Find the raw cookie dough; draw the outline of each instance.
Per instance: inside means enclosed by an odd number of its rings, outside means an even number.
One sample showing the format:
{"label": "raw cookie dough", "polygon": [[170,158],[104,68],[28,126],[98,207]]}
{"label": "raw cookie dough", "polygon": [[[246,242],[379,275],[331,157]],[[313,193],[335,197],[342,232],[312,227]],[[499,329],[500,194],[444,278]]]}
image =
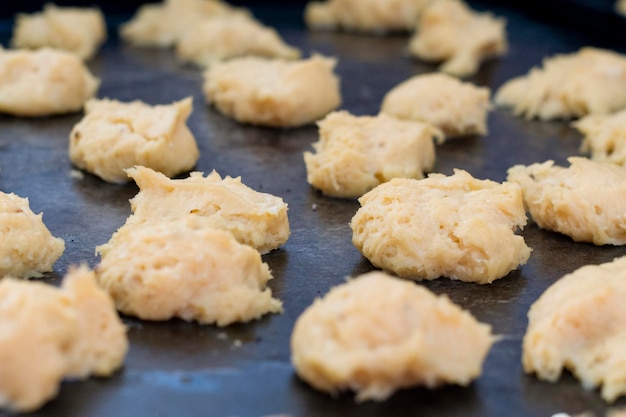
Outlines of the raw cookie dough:
{"label": "raw cookie dough", "polygon": [[317,56],[307,59],[295,61],[271,60],[255,57],[240,58],[221,63],[216,63],[205,72],[204,93],[208,103],[214,105],[221,113],[243,123],[276,127],[295,127],[307,124],[319,119],[338,107],[341,102],[339,79],[333,72],[336,63],[335,59]]}
{"label": "raw cookie dough", "polygon": [[533,68],[527,75],[514,78],[503,85],[495,94],[496,105],[512,107],[515,113],[528,119],[537,118],[543,120],[578,117],[590,114],[608,114],[626,108],[626,56],[608,50],[586,47],[575,53],[558,55],[544,59],[542,68]]}
{"label": "raw cookie dough", "polygon": [[343,29],[352,31],[382,33],[397,31],[412,31],[420,13],[430,0],[328,0],[324,2],[314,1],[308,3],[305,10],[305,21],[308,27],[314,29]]}
{"label": "raw cookie dough", "polygon": [[220,0],[166,0],[160,3],[142,5],[131,20],[120,26],[120,35],[122,39],[137,46],[164,47],[174,46],[182,34],[187,30],[208,19],[239,14],[249,15],[248,11],[242,8],[235,8]]}
{"label": "raw cookie dough", "polygon": [[452,176],[433,174],[422,180],[396,178],[377,187],[360,198],[361,207],[352,219],[353,241],[358,250],[376,266],[406,278],[431,280],[442,276],[463,281],[484,284],[503,277],[528,260],[531,250],[525,243],[522,236],[515,234],[515,230],[524,226],[526,222],[521,190],[517,184],[506,182],[502,184],[493,181],[475,179],[469,173],[457,169]]}
{"label": "raw cookie dough", "polygon": [[626,109],[611,115],[588,115],[572,124],[576,129],[584,135],[581,152],[591,152],[591,159],[601,162],[610,162],[622,166],[626,165]]}
{"label": "raw cookie dough", "polygon": [[42,283],[5,278],[0,281],[0,395],[0,408],[7,408],[21,412],[32,411],[42,406],[56,395],[64,378],[85,378],[90,375],[108,376],[121,366],[128,348],[126,330],[115,310],[112,300],[97,284],[93,273],[84,267],[70,269],[60,289]]}
{"label": "raw cookie dough", "polygon": [[240,178],[225,177],[223,180],[218,173],[214,171],[205,177],[202,172],[192,172],[188,178],[174,180],[148,168],[138,166],[127,170],[128,175],[136,181],[140,191],[131,201],[132,214],[125,223],[112,237],[108,243],[99,247],[98,251],[104,256],[117,240],[128,234],[133,233],[135,228],[147,223],[156,223],[178,218],[191,214],[209,218],[213,227],[226,230],[232,233],[239,242],[252,246],[263,254],[279,247],[287,241],[290,231],[287,213],[287,204],[279,197],[255,191],[242,183]]}
{"label": "raw cookie dough", "polygon": [[243,15],[235,15],[228,17],[209,19],[194,26],[182,34],[176,45],[177,56],[183,61],[190,62],[206,67],[215,62],[243,56],[258,56],[270,58],[297,59],[301,56],[299,49],[290,46],[285,43],[275,29],[263,25],[255,20]]}
{"label": "raw cookie dough", "polygon": [[194,137],[185,122],[193,110],[191,97],[169,105],[161,105],[151,106],[140,101],[125,103],[113,100],[89,100],[85,106],[85,116],[71,131],[69,143],[69,156],[74,165],[112,183],[121,183],[130,180],[124,170],[135,165],[145,166],[171,177],[190,170],[199,159],[199,151]]}
{"label": "raw cookie dough", "polygon": [[419,121],[429,123],[441,129],[447,138],[462,136],[487,134],[487,116],[490,109],[489,95],[491,91],[486,87],[478,87],[468,82],[463,82],[451,76],[440,73],[431,73],[412,77],[396,86],[385,95],[381,108],[381,112],[398,118]]}
{"label": "raw cookie dough", "polygon": [[490,57],[503,55],[507,50],[507,44],[505,27],[506,23],[504,19],[499,19],[488,13],[476,13],[461,0],[436,0],[425,7],[418,20],[417,29],[409,44],[409,50],[410,54],[422,60],[439,62],[443,61],[440,71],[460,77],[470,76],[476,73],[482,61]]}
{"label": "raw cookie dough", "polygon": [[356,117],[345,111],[331,113],[318,123],[320,140],[312,145],[316,153],[308,152],[304,153],[308,182],[328,195],[338,197],[359,197],[376,186],[395,177],[422,178],[425,171],[431,171],[435,161],[435,153],[433,138],[443,139],[443,135],[438,129],[428,124],[410,121],[402,121],[383,114],[373,117],[366,116]]}
{"label": "raw cookie dough", "polygon": [[42,12],[31,14],[17,14],[11,45],[15,48],[26,48],[35,49],[46,47],[63,50],[74,53],[82,59],[88,59],[94,56],[101,45],[106,39],[106,25],[104,17],[99,8],[64,7],[58,7],[52,4],[46,4]]}
{"label": "raw cookie dough", "polygon": [[333,394],[346,390],[356,391],[357,401],[372,400],[382,401],[392,395],[395,390],[415,386],[437,387],[446,384],[467,385],[481,375],[483,362],[494,340],[489,325],[481,323],[444,296],[437,296],[422,286],[395,278],[381,272],[372,272],[355,278],[335,288],[304,311],[296,322],[291,339],[292,362],[299,376],[317,389]]}
{"label": "raw cookie dough", "polygon": [[545,291],[537,301],[532,305],[528,314],[529,322],[523,341],[523,366],[526,373],[535,373],[541,379],[553,382],[560,377],[562,370],[568,369],[580,380],[586,389],[602,386],[601,391],[602,398],[608,402],[613,402],[619,397],[626,394],[626,328],[622,325],[626,320],[626,257],[620,257],[611,262],[598,265],[587,265],[563,277]]}
{"label": "raw cookie dough", "polygon": [[626,245],[626,168],[609,163],[598,162],[580,157],[569,157],[570,168],[555,166],[553,160],[528,166],[517,165],[509,169],[507,180],[518,183],[522,189],[525,203],[533,219],[539,227],[564,234],[576,241],[593,243],[597,245]]}
{"label": "raw cookie dough", "polygon": [[67,52],[45,48],[34,51],[22,50],[5,50],[0,48],[0,112],[20,116],[41,116],[74,112],[79,111],[87,100],[94,96],[99,86],[99,82],[89,71],[81,60],[74,54]]}
{"label": "raw cookie dough", "polygon": [[204,324],[215,323],[220,326],[256,319],[267,313],[282,312],[282,303],[272,297],[272,292],[265,284],[272,278],[268,265],[262,262],[259,252],[248,246],[237,242],[231,233],[214,228],[211,219],[189,214],[178,219],[144,225],[118,239],[96,268],[99,283],[114,299],[118,310],[126,314],[149,320],[167,320],[175,317]]}
{"label": "raw cookie dough", "polygon": [[53,237],[42,220],[43,213],[35,215],[30,208],[28,199],[12,194],[0,192],[0,278],[9,275],[19,278],[41,277],[42,273],[52,271],[53,265],[64,252],[65,246],[63,239]]}

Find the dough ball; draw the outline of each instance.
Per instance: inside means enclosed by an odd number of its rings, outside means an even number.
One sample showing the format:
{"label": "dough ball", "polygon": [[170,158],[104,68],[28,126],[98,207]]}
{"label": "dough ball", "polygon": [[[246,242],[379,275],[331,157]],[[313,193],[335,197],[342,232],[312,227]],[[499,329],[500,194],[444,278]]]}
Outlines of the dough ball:
{"label": "dough ball", "polygon": [[587,47],[571,54],[563,54],[548,58],[543,61],[543,67],[532,69],[527,75],[514,78],[503,85],[496,93],[495,100],[497,105],[511,107],[515,113],[529,119],[536,118],[544,120],[578,117],[590,114],[603,114],[612,113],[626,107],[626,56],[611,51]]}
{"label": "dough ball", "polygon": [[295,61],[271,60],[254,57],[240,58],[221,63],[216,63],[205,72],[204,93],[209,104],[213,104],[221,113],[243,123],[276,127],[295,127],[307,124],[319,119],[340,105],[341,97],[338,77],[332,72],[337,60],[320,56],[314,56],[308,59]]}
{"label": "dough ball", "polygon": [[490,109],[489,95],[491,91],[486,87],[478,87],[470,83],[461,81],[448,75],[439,73],[433,73],[415,76],[401,83],[392,89],[385,95],[381,108],[381,112],[398,118],[429,123],[441,129],[447,138],[472,135],[487,135],[487,116]]}
{"label": "dough ball", "polygon": [[30,208],[28,199],[12,194],[0,193],[0,278],[9,275],[19,278],[41,277],[42,273],[52,271],[53,266],[63,253],[66,246],[62,238],[54,238],[43,222],[42,213],[35,215]]}
{"label": "dough ball", "polygon": [[120,37],[125,41],[137,46],[160,47],[169,47],[174,46],[184,32],[198,24],[208,19],[239,14],[250,15],[246,9],[232,7],[228,3],[218,0],[165,0],[160,3],[142,5],[137,11],[133,18],[120,26]]}
{"label": "dough ball", "polygon": [[185,123],[192,111],[192,101],[190,97],[169,105],[160,105],[152,106],[139,101],[124,103],[113,100],[91,100],[86,103],[85,116],[71,131],[69,145],[69,155],[74,165],[100,177],[107,182],[120,183],[128,181],[128,176],[124,170],[135,165],[142,165],[163,173],[169,177],[191,170],[199,158],[199,152],[195,139]]}
{"label": "dough ball", "polygon": [[36,49],[46,47],[63,50],[74,53],[82,59],[88,59],[94,56],[99,48],[106,39],[106,23],[102,12],[97,8],[67,7],[58,7],[52,4],[46,4],[42,12],[31,14],[17,14],[11,43],[14,48],[25,48]]}
{"label": "dough ball", "polygon": [[523,367],[526,372],[535,373],[541,379],[553,382],[557,380],[564,369],[571,370],[587,389],[602,386],[601,394],[606,401],[612,402],[626,393],[626,330],[623,325],[626,318],[626,305],[623,301],[626,297],[626,257],[620,257],[611,262],[598,265],[587,265],[563,277],[545,291],[537,301],[532,305],[528,314],[529,323],[523,342]]}
{"label": "dough ball", "polygon": [[191,62],[201,66],[209,66],[215,62],[243,56],[258,56],[270,58],[299,59],[300,55],[299,50],[286,44],[275,29],[265,26],[255,20],[243,15],[235,15],[227,17],[208,19],[192,27],[182,34],[176,45],[176,54],[182,61]]}
{"label": "dough ball", "polygon": [[483,362],[494,340],[490,326],[480,323],[444,296],[437,296],[421,286],[389,276],[381,272],[370,272],[336,287],[305,310],[297,320],[291,338],[292,362],[299,376],[317,389],[333,394],[345,390],[354,390],[358,401],[387,399],[397,389],[420,385],[433,388],[446,384],[466,385],[481,375]]}
{"label": "dough ball", "polygon": [[413,30],[419,14],[430,0],[328,0],[324,2],[314,1],[308,3],[305,10],[305,21],[308,27],[314,29],[330,29],[334,30],[341,29],[352,31],[382,33],[400,31],[409,31]]}
{"label": "dough ball", "polygon": [[591,152],[591,159],[601,162],[610,162],[622,166],[626,165],[626,109],[611,115],[588,115],[572,124],[576,129],[584,135],[581,152]]}
{"label": "dough ball", "polygon": [[593,243],[597,245],[626,245],[626,169],[609,163],[598,162],[579,157],[568,158],[571,167],[554,166],[553,160],[528,166],[518,165],[508,169],[508,181],[515,182],[521,186],[525,203],[533,219],[539,227],[564,234],[576,241]]}
{"label": "dough ball", "polygon": [[249,245],[262,253],[266,253],[283,245],[288,239],[290,231],[287,213],[287,204],[279,197],[255,191],[243,184],[240,178],[222,177],[214,171],[205,177],[201,172],[192,172],[188,178],[172,180],[163,175],[148,168],[138,166],[127,170],[128,175],[136,181],[140,191],[131,201],[132,214],[125,223],[112,237],[108,243],[99,247],[98,251],[104,256],[116,240],[124,235],[134,233],[135,228],[146,223],[157,223],[182,217],[191,214],[208,218],[213,227],[231,232],[239,242]]}
{"label": "dough ball", "polygon": [[515,234],[516,228],[522,228],[526,223],[521,190],[517,184],[475,179],[465,171],[455,170],[454,175],[448,177],[441,174],[433,174],[422,180],[396,178],[377,187],[360,198],[361,207],[352,219],[353,242],[357,249],[376,266],[406,278],[431,280],[442,276],[463,281],[484,284],[503,277],[528,260],[531,250],[525,243],[522,236]]}
{"label": "dough ball", "polygon": [[268,265],[262,262],[260,254],[252,248],[237,242],[231,233],[213,228],[211,219],[188,215],[177,219],[158,223],[146,224],[119,238],[102,259],[96,270],[100,285],[110,293],[120,311],[126,314],[149,320],[165,320],[175,317],[204,324],[215,323],[220,326],[256,319],[267,313],[282,312],[282,303],[272,297],[271,289],[266,288],[267,281],[272,278]]}
{"label": "dough ball", "polygon": [[126,332],[107,294],[97,286],[93,273],[85,267],[72,269],[65,278],[61,290],[43,283],[5,278],[0,281],[0,368],[0,408],[8,408],[21,412],[33,411],[55,396],[63,379],[67,377],[82,378],[92,374],[105,377],[121,366],[128,347]]}
{"label": "dough ball", "polygon": [[409,121],[402,121],[383,114],[373,117],[356,117],[344,111],[331,113],[318,123],[320,140],[312,145],[316,153],[304,152],[304,160],[306,165],[308,182],[328,195],[338,197],[358,197],[380,184],[396,177],[423,178],[423,171],[431,171],[435,161],[435,153],[433,138],[442,138],[442,134],[437,128],[424,123]]}
{"label": "dough ball", "polygon": [[487,58],[502,55],[507,51],[507,44],[505,28],[506,23],[504,19],[496,18],[491,13],[477,13],[460,0],[437,0],[430,3],[423,11],[417,20],[417,29],[409,44],[409,52],[415,57],[428,61],[444,62],[440,69],[446,73],[461,77],[470,76],[476,73],[482,61]]}
{"label": "dough ball", "polygon": [[72,53],[45,48],[34,51],[20,50],[4,50],[0,48],[0,112],[6,113],[18,116],[42,116],[75,112],[80,110],[88,99],[94,96],[99,86],[99,82],[89,71],[81,60]]}

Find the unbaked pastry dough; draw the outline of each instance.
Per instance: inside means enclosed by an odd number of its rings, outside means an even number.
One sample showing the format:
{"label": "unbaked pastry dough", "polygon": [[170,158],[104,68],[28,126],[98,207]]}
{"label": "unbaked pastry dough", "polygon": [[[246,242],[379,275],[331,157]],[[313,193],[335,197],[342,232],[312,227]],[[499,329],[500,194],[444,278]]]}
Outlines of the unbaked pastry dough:
{"label": "unbaked pastry dough", "polygon": [[351,225],[353,233],[352,241],[359,251],[376,266],[406,278],[431,280],[443,276],[458,280],[483,284],[489,283],[506,275],[528,260],[531,250],[525,243],[522,236],[515,234],[516,229],[524,227],[527,220],[523,205],[521,189],[517,184],[506,182],[502,184],[488,180],[479,180],[462,170],[455,170],[454,175],[431,174],[428,178],[420,180],[396,178],[375,188],[360,198],[361,207],[352,218]]}
{"label": "unbaked pastry dough", "polygon": [[296,59],[300,58],[300,50],[286,44],[275,29],[263,25],[255,20],[241,14],[219,18],[208,19],[192,27],[183,33],[176,44],[176,54],[183,61],[190,62],[206,67],[215,62],[243,56],[258,56],[270,58]]}
{"label": "unbaked pastry dough", "polygon": [[626,165],[626,109],[611,115],[588,115],[572,124],[584,136],[581,148],[581,152],[591,152],[591,159],[602,162],[610,162],[622,166]]}
{"label": "unbaked pastry dough", "polygon": [[287,204],[279,197],[255,191],[242,183],[240,177],[234,178],[228,176],[222,179],[215,170],[205,177],[202,172],[192,172],[187,179],[170,179],[162,174],[145,167],[138,166],[127,170],[128,175],[137,183],[140,191],[131,201],[132,214],[125,223],[112,237],[108,243],[99,247],[98,251],[105,256],[117,239],[134,232],[135,228],[147,223],[156,223],[178,218],[191,214],[209,218],[213,227],[230,231],[240,243],[248,244],[262,253],[266,253],[283,245],[288,239],[290,231],[287,213]]}
{"label": "unbaked pastry dough", "polygon": [[528,166],[516,165],[508,170],[508,181],[516,182],[522,187],[525,203],[533,219],[539,227],[569,235],[574,241],[591,242],[597,245],[626,245],[626,168],[609,163],[599,162],[580,157],[570,157],[570,167],[555,166],[553,160]]}
{"label": "unbaked pastry dough", "polygon": [[90,375],[103,377],[111,374],[121,366],[128,348],[126,330],[116,312],[111,298],[97,285],[93,272],[84,267],[70,269],[60,289],[42,283],[5,278],[0,281],[0,395],[0,408],[9,408],[20,412],[33,411],[55,396],[64,378],[85,378]]}
{"label": "unbaked pastry dough", "polygon": [[424,173],[431,170],[435,161],[435,153],[433,138],[443,139],[443,135],[437,128],[425,123],[399,120],[383,114],[373,117],[366,116],[356,117],[345,111],[331,113],[318,123],[320,140],[312,145],[315,152],[304,152],[304,160],[306,165],[308,182],[328,195],[338,197],[359,197],[376,186],[395,177],[422,178]]}
{"label": "unbaked pastry dough", "polygon": [[160,105],[152,106],[139,101],[125,103],[114,100],[91,100],[86,103],[85,116],[71,131],[69,143],[69,156],[74,165],[100,177],[107,182],[120,183],[128,181],[128,176],[124,170],[138,164],[148,167],[171,177],[190,170],[199,159],[199,151],[194,136],[185,123],[192,111],[192,99],[190,97],[169,105]]}
{"label": "unbaked pastry dough", "polygon": [[601,49],[586,47],[575,53],[558,55],[544,59],[542,68],[534,68],[525,76],[516,77],[506,83],[496,92],[495,99],[496,104],[512,108],[515,113],[529,119],[534,118],[545,120],[579,117],[589,114],[607,114],[626,108],[626,56],[614,52]]}
{"label": "unbaked pastry dough", "polygon": [[446,384],[467,385],[481,375],[483,362],[494,340],[490,326],[479,322],[467,312],[451,302],[446,296],[437,296],[422,286],[395,278],[380,272],[372,272],[355,278],[334,288],[327,294],[305,310],[297,320],[291,338],[292,362],[299,376],[317,389],[333,394],[347,389],[357,392],[357,401],[372,400],[382,401],[392,395],[397,389],[418,386],[433,388]]}
{"label": "unbaked pastry dough", "polygon": [[0,278],[9,275],[18,278],[40,277],[42,273],[52,271],[53,265],[64,252],[65,246],[63,239],[53,237],[42,220],[42,213],[35,215],[30,208],[28,199],[12,194],[0,192]]}
{"label": "unbaked pastry dough", "polygon": [[587,265],[563,277],[545,291],[537,301],[532,305],[528,314],[529,322],[523,341],[523,367],[527,373],[536,373],[540,379],[555,382],[565,368],[569,370],[581,381],[585,388],[590,389],[602,386],[601,393],[604,400],[611,402],[626,394],[626,330],[623,324],[626,320],[626,257],[620,257],[611,262],[598,265]]}
{"label": "unbaked pastry dough", "polygon": [[440,73],[433,73],[414,76],[394,87],[385,95],[381,108],[381,112],[401,119],[414,120],[429,123],[441,129],[447,138],[462,136],[487,134],[487,116],[490,109],[490,104],[489,100],[490,92],[489,88],[476,86],[468,82],[463,82],[451,76]]}
{"label": "unbaked pastry dough", "polygon": [[282,303],[272,297],[272,292],[265,284],[272,278],[268,265],[262,262],[259,252],[248,246],[237,242],[230,232],[213,228],[212,219],[188,214],[178,219],[146,224],[119,238],[102,259],[96,270],[99,283],[114,299],[118,310],[126,314],[149,320],[166,320],[176,317],[189,321],[224,326],[237,322],[243,322],[258,318],[267,313],[282,312]]}
{"label": "unbaked pastry dough", "polygon": [[222,113],[240,122],[275,127],[295,127],[307,124],[319,119],[338,107],[341,102],[339,79],[333,72],[336,63],[335,59],[315,55],[311,58],[297,61],[272,60],[255,57],[246,57],[215,64],[206,71],[203,90],[208,103],[214,105]]}
{"label": "unbaked pastry dough", "polygon": [[68,7],[59,7],[52,4],[46,4],[42,12],[31,14],[18,14],[16,20],[11,41],[12,46],[16,48],[26,48],[35,49],[46,47],[63,50],[74,53],[82,59],[88,59],[94,56],[101,44],[105,41],[107,36],[105,19],[99,8]]}
{"label": "unbaked pastry dough", "polygon": [[22,50],[5,50],[0,48],[0,112],[21,116],[41,116],[74,112],[79,111],[87,100],[94,96],[99,86],[99,82],[89,71],[81,60],[74,54],[67,52],[45,48],[34,51]]}
{"label": "unbaked pastry dough", "polygon": [[487,58],[502,55],[507,51],[507,43],[505,27],[506,23],[504,19],[495,17],[489,13],[476,13],[461,0],[435,0],[425,7],[418,20],[416,32],[409,44],[409,52],[417,58],[429,61],[443,61],[441,71],[453,75],[463,77],[472,75],[476,73],[482,61]]}
{"label": "unbaked pastry dough", "polygon": [[315,29],[343,29],[353,31],[382,33],[396,31],[412,31],[420,13],[430,0],[328,0],[324,1],[313,1],[308,3],[305,10],[305,21],[308,27]]}

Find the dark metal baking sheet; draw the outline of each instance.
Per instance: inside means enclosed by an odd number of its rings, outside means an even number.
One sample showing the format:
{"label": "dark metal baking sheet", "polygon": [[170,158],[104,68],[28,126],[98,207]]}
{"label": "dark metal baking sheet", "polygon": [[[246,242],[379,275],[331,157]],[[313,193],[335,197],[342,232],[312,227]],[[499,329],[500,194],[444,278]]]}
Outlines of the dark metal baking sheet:
{"label": "dark metal baking sheet", "polygon": [[[51,417],[195,416],[244,417],[283,414],[300,417],[328,416],[549,416],[558,412],[577,413],[590,410],[602,416],[607,408],[596,391],[587,391],[567,372],[555,385],[524,374],[519,360],[528,307],[554,281],[584,264],[606,262],[625,253],[624,248],[576,243],[563,236],[540,230],[531,222],[522,233],[534,251],[527,265],[490,285],[481,286],[442,279],[421,284],[438,293],[445,293],[504,337],[492,349],[486,361],[483,376],[468,387],[447,387],[435,390],[418,388],[400,391],[386,402],[357,404],[350,393],[333,398],[315,391],[295,377],[289,359],[289,339],[295,319],[312,301],[349,276],[373,269],[353,247],[348,223],[358,207],[357,201],[327,198],[308,186],[302,155],[318,137],[314,125],[286,131],[238,125],[205,105],[201,91],[201,71],[178,64],[171,51],[132,48],[120,43],[114,35],[89,67],[103,80],[98,96],[165,104],[192,95],[195,108],[188,122],[202,150],[197,170],[237,176],[254,189],[281,196],[288,203],[292,235],[284,247],[265,256],[276,278],[269,285],[284,304],[285,312],[250,323],[221,328],[177,321],[154,323],[124,317],[131,344],[124,368],[109,379],[64,382],[59,396],[33,415]],[[94,247],[106,241],[131,212],[128,201],[137,191],[135,184],[111,185],[89,175],[76,179],[67,155],[68,133],[82,115],[72,115],[33,119],[0,116],[0,190],[28,197],[34,212],[44,212],[44,221],[55,235],[65,239],[67,250],[45,281],[57,284],[69,265],[84,262],[95,266]],[[299,9],[291,14],[287,5],[277,13],[268,14],[287,41],[304,49],[339,57],[337,71],[342,80],[343,108],[357,114],[376,114],[383,96],[390,88],[414,74],[433,71],[436,67],[409,59],[405,53],[407,36],[373,37],[340,33],[308,32],[301,25]],[[488,136],[452,141],[438,147],[435,171],[450,174],[453,168],[463,168],[477,177],[503,181],[509,166],[553,159],[562,165],[568,155],[579,154],[580,136],[565,122],[524,121],[499,108],[490,115]],[[486,63],[472,81],[495,89],[509,78],[525,72],[547,55],[574,51],[585,45],[620,48],[605,39],[564,29],[555,24],[541,23],[504,6],[480,3],[476,7],[488,7],[508,19],[510,51],[506,57]]]}

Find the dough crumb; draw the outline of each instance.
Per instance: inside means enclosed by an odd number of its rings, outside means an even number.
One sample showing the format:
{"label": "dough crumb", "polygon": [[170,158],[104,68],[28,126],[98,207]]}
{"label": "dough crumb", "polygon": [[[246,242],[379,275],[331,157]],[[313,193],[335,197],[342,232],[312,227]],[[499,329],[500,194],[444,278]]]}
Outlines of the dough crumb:
{"label": "dough crumb", "polygon": [[609,162],[622,166],[626,165],[626,109],[611,115],[588,115],[573,123],[573,126],[584,135],[583,141],[581,147],[581,152],[590,152],[593,160],[601,162]]}

